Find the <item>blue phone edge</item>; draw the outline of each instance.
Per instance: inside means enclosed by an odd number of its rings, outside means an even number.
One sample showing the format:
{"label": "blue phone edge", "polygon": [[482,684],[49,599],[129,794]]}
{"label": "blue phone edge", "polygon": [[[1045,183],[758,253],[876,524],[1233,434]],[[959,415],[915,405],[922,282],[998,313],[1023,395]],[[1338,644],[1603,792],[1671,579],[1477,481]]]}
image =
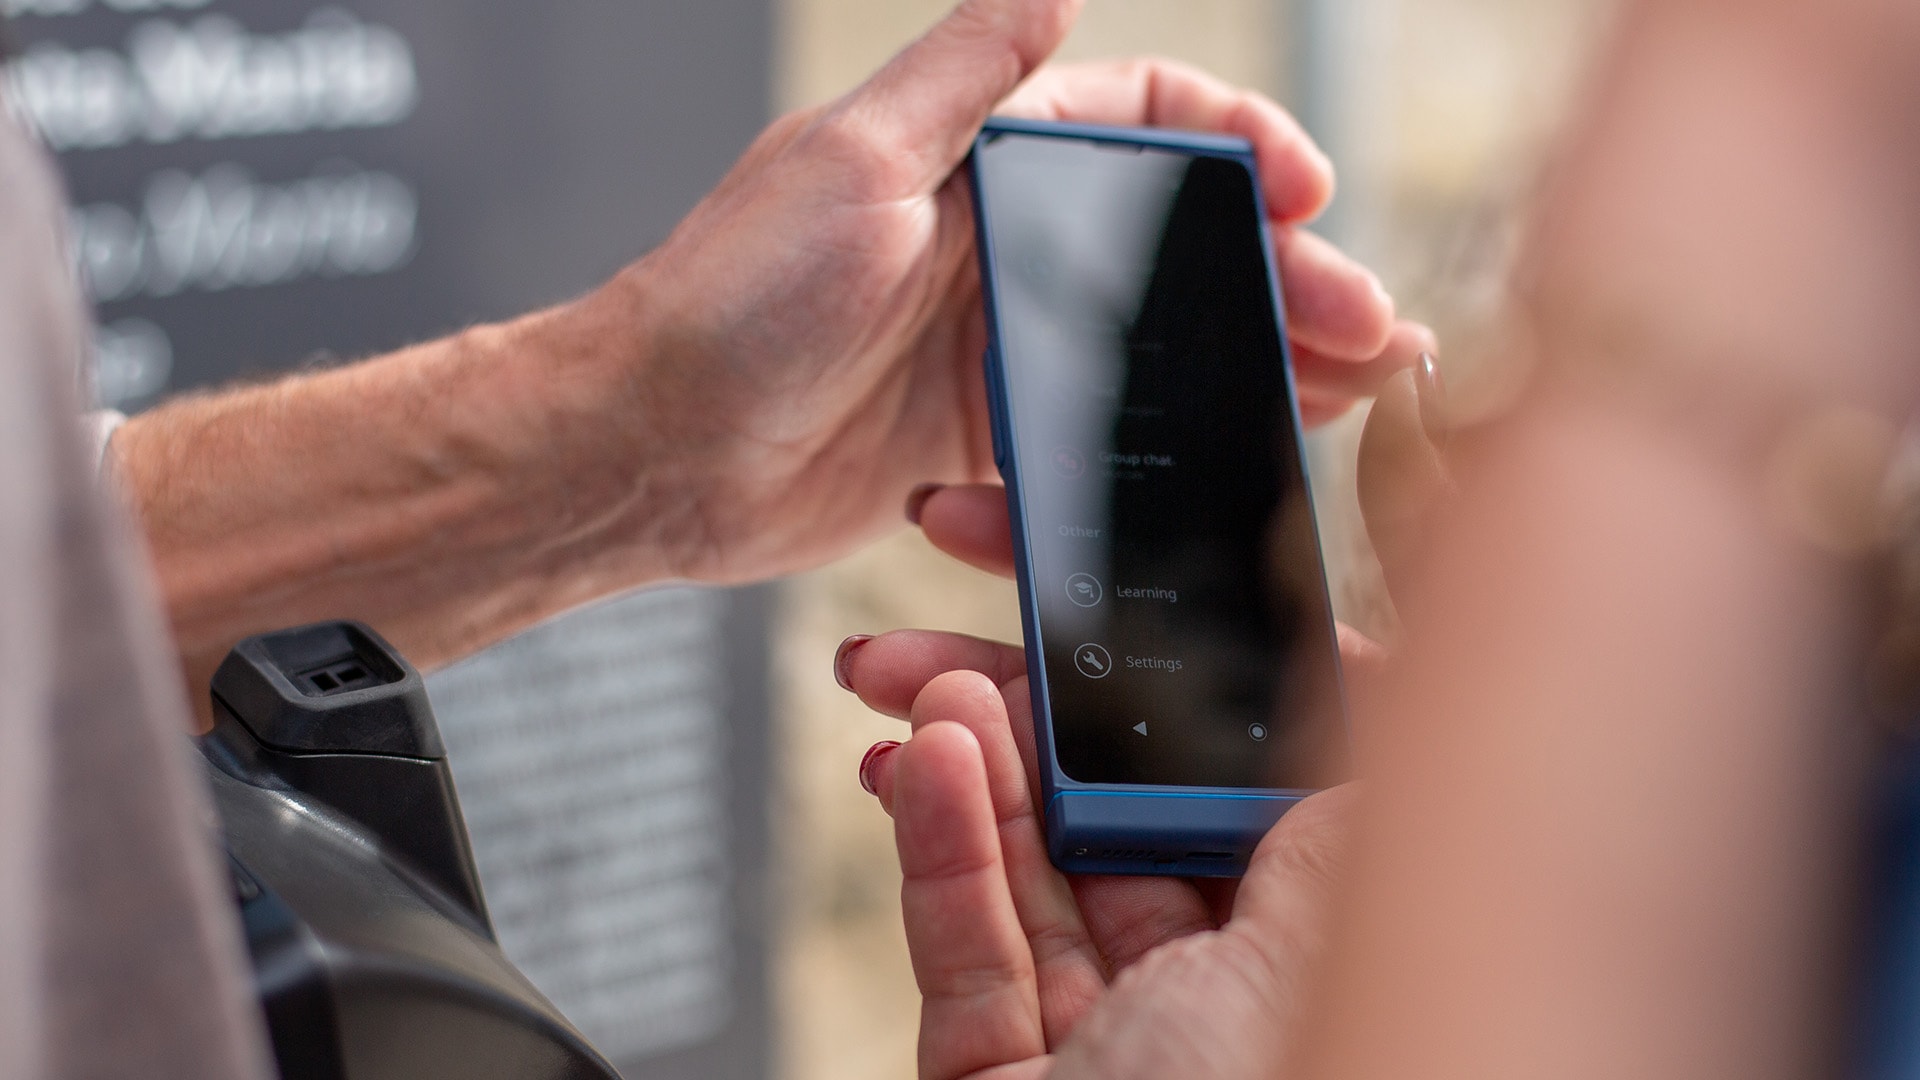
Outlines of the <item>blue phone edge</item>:
{"label": "blue phone edge", "polygon": [[[989,344],[983,360],[995,459],[1006,488],[1031,696],[1049,857],[1062,872],[1197,877],[1233,877],[1243,874],[1254,847],[1287,810],[1311,793],[1299,790],[1088,784],[1071,779],[1060,769],[1054,749],[1048,686],[1041,649],[1038,601],[1034,594],[1030,531],[1026,522],[1000,343],[1002,339],[993,269],[993,251],[976,151],[966,161],[975,215],[976,246]],[[1296,432],[1303,432],[1281,291],[1259,174],[1250,142],[1235,137],[1165,130],[990,118],[975,139],[974,150],[1000,134],[1020,134],[1145,146],[1235,159],[1252,175],[1268,278],[1281,338],[1288,400]],[[1303,439],[1296,439],[1302,485],[1313,521],[1316,555],[1319,560],[1343,726],[1347,725],[1348,705]]]}

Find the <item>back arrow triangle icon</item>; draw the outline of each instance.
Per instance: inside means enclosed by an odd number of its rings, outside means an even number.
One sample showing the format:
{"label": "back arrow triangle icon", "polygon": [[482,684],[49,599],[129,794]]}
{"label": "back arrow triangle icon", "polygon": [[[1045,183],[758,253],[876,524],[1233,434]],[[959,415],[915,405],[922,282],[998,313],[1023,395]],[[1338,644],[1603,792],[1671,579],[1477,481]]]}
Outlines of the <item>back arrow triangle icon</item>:
{"label": "back arrow triangle icon", "polygon": [[1147,734],[1147,724],[1144,722],[1134,725],[1132,729],[1143,736]]}

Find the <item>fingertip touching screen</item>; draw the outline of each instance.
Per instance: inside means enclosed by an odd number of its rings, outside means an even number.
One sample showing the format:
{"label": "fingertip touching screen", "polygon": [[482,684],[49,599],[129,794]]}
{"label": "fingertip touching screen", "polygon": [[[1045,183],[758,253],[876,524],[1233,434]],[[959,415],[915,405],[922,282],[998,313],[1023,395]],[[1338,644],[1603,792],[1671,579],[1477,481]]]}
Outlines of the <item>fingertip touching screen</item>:
{"label": "fingertip touching screen", "polygon": [[975,176],[991,253],[989,268],[1017,489],[1016,520],[1028,555],[1026,588],[1034,611],[1057,762],[1070,779],[1089,784],[1302,789],[1326,784],[1345,746],[1334,639],[1253,174],[1238,158],[1085,139],[1001,132],[978,146]]}

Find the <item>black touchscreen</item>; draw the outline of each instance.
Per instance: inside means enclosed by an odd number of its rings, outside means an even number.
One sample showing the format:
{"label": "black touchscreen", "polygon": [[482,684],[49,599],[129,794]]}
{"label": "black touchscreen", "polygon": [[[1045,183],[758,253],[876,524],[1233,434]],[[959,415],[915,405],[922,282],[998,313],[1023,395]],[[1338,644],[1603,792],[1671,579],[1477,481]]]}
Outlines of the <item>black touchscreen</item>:
{"label": "black touchscreen", "polygon": [[1251,172],[1235,159],[1064,138],[1002,133],[980,148],[977,175],[987,219],[1009,415],[1059,763],[1072,780],[1101,784],[1306,788],[1323,785],[1344,743],[1332,626],[1286,374],[1282,332],[1269,279]]}

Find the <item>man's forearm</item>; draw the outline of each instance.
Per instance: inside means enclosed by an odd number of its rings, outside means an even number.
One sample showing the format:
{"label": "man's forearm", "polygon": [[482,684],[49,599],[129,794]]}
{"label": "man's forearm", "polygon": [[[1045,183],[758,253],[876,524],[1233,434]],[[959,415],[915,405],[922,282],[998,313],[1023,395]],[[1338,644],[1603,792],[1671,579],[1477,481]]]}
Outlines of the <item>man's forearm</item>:
{"label": "man's forearm", "polygon": [[[733,583],[816,567],[902,525],[900,508],[916,484],[982,482],[993,475],[980,354],[985,342],[964,189],[950,182],[983,118],[1031,74],[1078,6],[973,0],[844,99],[778,120],[657,249],[581,303],[331,372],[171,404],[127,425],[109,455],[145,526],[190,675],[196,684],[233,640],[249,632],[335,615],[365,618],[423,664],[443,662],[562,609],[618,589],[672,577]],[[1113,119],[1228,131],[1256,143],[1282,229],[1312,216],[1331,188],[1325,160],[1276,105],[1173,63],[1131,62],[1060,70],[1033,82],[1013,111],[1068,120]],[[1291,296],[1313,298],[1291,323],[1303,346],[1302,386],[1334,415],[1356,395],[1355,369],[1378,370],[1392,354],[1392,306],[1371,274],[1296,236],[1281,252]]]}
{"label": "man's forearm", "polygon": [[673,464],[641,451],[646,425],[644,319],[629,300],[638,284],[630,279],[590,297],[499,326],[482,327],[355,365],[263,385],[183,398],[129,421],[110,446],[111,469],[144,527],[188,676],[197,687],[235,639],[267,629],[337,616],[367,620],[423,666],[444,663],[558,611],[610,592],[674,575],[676,546],[689,542],[691,507],[679,503]]}

